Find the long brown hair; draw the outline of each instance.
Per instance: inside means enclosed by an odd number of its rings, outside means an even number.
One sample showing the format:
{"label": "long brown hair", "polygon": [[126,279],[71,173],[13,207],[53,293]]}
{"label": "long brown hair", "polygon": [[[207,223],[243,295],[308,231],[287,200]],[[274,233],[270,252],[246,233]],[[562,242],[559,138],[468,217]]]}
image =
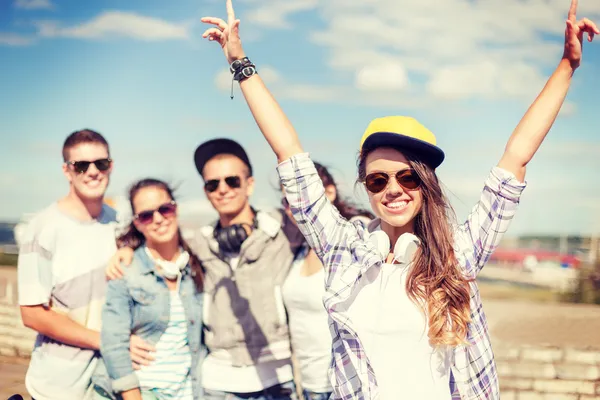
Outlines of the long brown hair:
{"label": "long brown hair", "polygon": [[[129,200],[132,212],[135,214],[133,200],[139,191],[144,188],[151,187],[157,188],[165,191],[169,196],[171,200],[175,201],[172,188],[165,182],[151,178],[146,178],[136,182],[129,188]],[[196,285],[199,291],[203,289],[204,271],[202,265],[187,243],[184,239],[179,228],[178,233],[179,243],[180,247],[190,255],[190,260],[189,262]],[[126,231],[117,238],[117,248],[128,247],[135,250],[144,244],[146,240],[143,234],[137,229],[132,221],[127,228]]]}
{"label": "long brown hair", "polygon": [[325,188],[331,185],[335,187],[337,192],[335,200],[333,201],[333,205],[337,208],[343,218],[350,220],[352,217],[363,216],[372,219],[374,218],[373,214],[366,210],[360,208],[353,204],[348,200],[343,198],[333,177],[327,168],[323,165],[315,161],[314,163],[318,174],[322,181]]}
{"label": "long brown hair", "polygon": [[[437,176],[432,168],[410,153],[396,149],[405,156],[422,181],[420,188],[423,200],[421,210],[414,219],[415,235],[420,239],[421,243],[413,261],[413,266],[407,278],[406,287],[407,294],[412,301],[423,310],[428,319],[429,325],[428,337],[431,344],[435,346],[456,346],[466,341],[467,327],[470,320],[470,281],[462,272],[453,249],[454,240],[450,222],[456,221],[456,216],[441,187]],[[359,156],[358,169],[359,181],[363,183],[366,175],[366,160],[371,151],[367,150]]]}

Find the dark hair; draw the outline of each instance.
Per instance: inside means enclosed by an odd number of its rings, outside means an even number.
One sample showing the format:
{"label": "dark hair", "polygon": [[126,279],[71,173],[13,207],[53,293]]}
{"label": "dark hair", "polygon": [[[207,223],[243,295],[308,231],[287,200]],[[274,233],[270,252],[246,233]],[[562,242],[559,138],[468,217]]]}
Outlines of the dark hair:
{"label": "dark hair", "polygon": [[[132,212],[135,214],[133,202],[135,196],[142,188],[152,187],[164,190],[174,202],[175,200],[173,191],[169,185],[163,181],[151,178],[146,178],[136,182],[129,188],[129,200]],[[139,232],[132,221],[125,232],[117,238],[117,248],[128,247],[134,250],[145,244],[145,238],[143,234]],[[179,244],[190,256],[190,265],[194,279],[199,290],[202,290],[203,286],[204,270],[199,260],[182,236],[180,229],[178,232],[179,240]]]}
{"label": "dark hair", "polygon": [[[361,209],[342,198],[341,194],[337,190],[337,194],[333,203],[343,217],[348,220],[354,217],[360,216],[364,216],[370,219],[374,218],[373,214],[366,210]],[[337,185],[333,177],[326,167],[318,162],[314,162],[318,174],[322,181],[325,188],[331,185],[337,189]]]}
{"label": "dark hair", "polygon": [[[407,278],[406,289],[409,298],[424,311],[429,323],[428,337],[432,345],[447,345],[454,346],[466,342],[467,328],[470,321],[470,281],[461,271],[453,247],[454,241],[451,223],[457,219],[441,187],[437,176],[431,167],[409,152],[395,148],[407,158],[409,164],[416,172],[422,181],[420,189],[422,196],[422,206],[420,212],[415,216],[414,223],[415,234],[422,242],[415,256],[414,265]],[[366,159],[373,150],[366,150],[359,156],[358,167],[358,180],[364,182],[366,175]]]}
{"label": "dark hair", "polygon": [[105,138],[99,133],[95,131],[88,129],[83,129],[72,133],[67,137],[63,145],[62,155],[65,162],[69,161],[69,150],[78,145],[84,143],[93,143],[100,144],[106,147],[107,151],[110,155],[109,145]]}

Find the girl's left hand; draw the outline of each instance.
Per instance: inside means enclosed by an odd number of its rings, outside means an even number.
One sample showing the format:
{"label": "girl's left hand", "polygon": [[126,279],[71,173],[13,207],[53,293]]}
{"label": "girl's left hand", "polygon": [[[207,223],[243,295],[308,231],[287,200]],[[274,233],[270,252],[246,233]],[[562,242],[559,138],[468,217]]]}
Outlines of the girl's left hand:
{"label": "girl's left hand", "polygon": [[571,0],[571,4],[566,23],[565,40],[563,58],[569,61],[573,70],[579,67],[581,62],[583,43],[584,32],[588,34],[588,41],[592,42],[595,34],[600,34],[600,32],[594,22],[586,18],[577,21],[576,15],[578,0]]}

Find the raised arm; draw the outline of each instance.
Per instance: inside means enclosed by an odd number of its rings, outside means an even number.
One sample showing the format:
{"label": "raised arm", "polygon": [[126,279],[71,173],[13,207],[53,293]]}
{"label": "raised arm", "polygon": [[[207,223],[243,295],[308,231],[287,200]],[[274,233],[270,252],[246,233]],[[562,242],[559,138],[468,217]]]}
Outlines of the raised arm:
{"label": "raised arm", "polygon": [[572,0],[566,23],[564,50],[563,56],[558,66],[539,95],[530,107],[513,132],[508,142],[504,153],[498,166],[514,174],[518,180],[524,181],[526,166],[537,151],[553,124],[563,104],[572,80],[573,73],[579,67],[581,60],[584,33],[588,33],[588,41],[592,41],[595,34],[600,34],[600,32],[594,23],[587,18],[577,21],[576,14],[578,0]]}
{"label": "raised arm", "polygon": [[509,139],[505,152],[498,165],[499,168],[494,168],[486,181],[479,201],[472,210],[464,224],[459,227],[457,234],[461,249],[467,257],[466,267],[469,275],[476,276],[486,263],[499,244],[504,234],[507,230],[517,210],[521,194],[525,187],[524,179],[526,166],[539,148],[554,122],[567,94],[574,71],[579,67],[581,60],[583,36],[587,31],[590,42],[595,33],[599,33],[595,24],[587,19],[576,22],[577,0],[572,0],[566,24],[564,53],[562,59],[540,94],[528,110]]}
{"label": "raised arm", "polygon": [[[303,152],[296,132],[287,117],[257,73],[240,81],[240,87],[252,114],[259,128],[278,158],[279,163],[295,155]],[[227,16],[227,22],[220,18],[212,17],[202,17],[202,22],[215,26],[205,31],[203,37],[220,44],[230,65],[235,61],[246,58],[239,35],[240,20],[235,18],[232,0],[226,0]]]}

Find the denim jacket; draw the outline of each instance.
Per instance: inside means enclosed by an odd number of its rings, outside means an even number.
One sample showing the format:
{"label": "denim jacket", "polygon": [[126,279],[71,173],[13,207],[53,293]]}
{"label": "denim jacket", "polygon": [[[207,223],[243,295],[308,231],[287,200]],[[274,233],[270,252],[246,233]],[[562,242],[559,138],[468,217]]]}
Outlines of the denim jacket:
{"label": "denim jacket", "polygon": [[[150,344],[155,345],[166,330],[170,317],[170,293],[164,279],[158,274],[154,264],[142,246],[135,251],[133,260],[129,268],[123,268],[124,278],[109,281],[106,296],[106,302],[102,312],[101,349],[103,363],[96,372],[94,379],[95,386],[110,397],[115,398],[114,392],[118,393],[139,387],[139,381],[133,368],[129,351],[130,335],[135,334]],[[192,356],[191,375],[195,400],[201,398],[201,363],[205,353],[202,337],[202,308],[203,294],[197,290],[189,265],[183,270],[179,291],[188,322],[188,336],[189,346]]]}

